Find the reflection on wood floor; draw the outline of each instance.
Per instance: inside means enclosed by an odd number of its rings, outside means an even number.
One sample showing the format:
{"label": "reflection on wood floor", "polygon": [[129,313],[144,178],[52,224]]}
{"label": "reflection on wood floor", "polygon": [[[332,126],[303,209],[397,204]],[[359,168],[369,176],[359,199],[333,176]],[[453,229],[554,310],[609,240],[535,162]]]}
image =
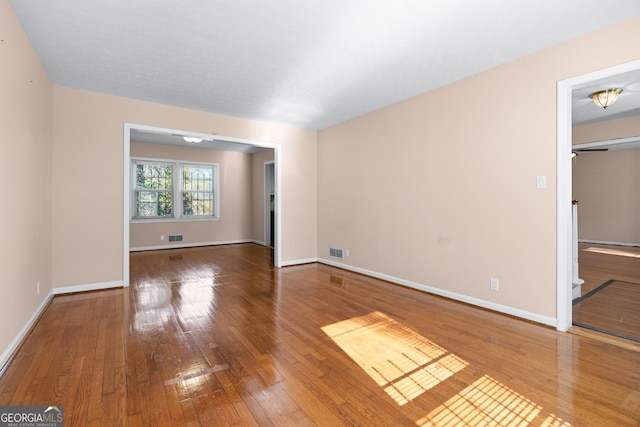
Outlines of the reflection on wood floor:
{"label": "reflection on wood floor", "polygon": [[135,253],[131,255],[131,288],[56,297],[0,380],[0,405],[64,405],[66,425],[98,425],[221,426],[225,425],[294,426],[386,425],[443,426],[637,426],[640,419],[640,353],[476,308],[320,264],[273,269],[270,249],[251,244],[214,247]]}
{"label": "reflection on wood floor", "polygon": [[[576,324],[587,326],[595,330],[607,331],[614,336],[640,339],[640,248],[619,246],[580,243],[579,248],[579,275],[585,282],[582,287],[582,294],[585,298],[573,307],[573,319]],[[636,341],[634,347],[640,347]]]}

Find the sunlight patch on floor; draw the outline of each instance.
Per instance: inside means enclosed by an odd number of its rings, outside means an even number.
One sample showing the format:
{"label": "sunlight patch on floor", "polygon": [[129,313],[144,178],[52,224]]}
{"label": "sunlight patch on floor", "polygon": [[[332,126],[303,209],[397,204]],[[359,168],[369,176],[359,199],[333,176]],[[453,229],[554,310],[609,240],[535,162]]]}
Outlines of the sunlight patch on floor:
{"label": "sunlight patch on floor", "polygon": [[[443,426],[457,427],[496,426],[511,427],[537,425],[544,427],[571,427],[571,425],[553,414],[541,415],[543,408],[487,375],[485,375],[424,417],[415,423],[420,427]],[[542,416],[540,423],[532,424],[533,420]]]}
{"label": "sunlight patch on floor", "polygon": [[330,337],[379,385],[400,405],[404,405],[466,367],[468,363],[382,313],[373,312],[367,315],[346,320],[322,327],[323,331]]}
{"label": "sunlight patch on floor", "polygon": [[627,257],[640,258],[640,253],[635,252],[627,250],[619,249],[602,248],[596,247],[591,247],[584,249],[584,251],[610,255],[623,256]]}
{"label": "sunlight patch on floor", "polygon": [[434,362],[420,368],[402,377],[385,388],[385,392],[395,400],[398,404],[402,406],[443,381],[447,379],[467,366],[468,364],[453,354],[449,354]]}
{"label": "sunlight patch on floor", "polygon": [[[323,331],[371,377],[398,405],[403,406],[467,367],[469,363],[391,318],[380,312],[373,312],[367,315],[338,322],[322,327]],[[534,402],[489,376],[485,375],[416,422],[419,427],[437,426],[462,427],[490,426],[513,427],[534,425],[544,427],[572,427],[569,423],[545,410]]]}

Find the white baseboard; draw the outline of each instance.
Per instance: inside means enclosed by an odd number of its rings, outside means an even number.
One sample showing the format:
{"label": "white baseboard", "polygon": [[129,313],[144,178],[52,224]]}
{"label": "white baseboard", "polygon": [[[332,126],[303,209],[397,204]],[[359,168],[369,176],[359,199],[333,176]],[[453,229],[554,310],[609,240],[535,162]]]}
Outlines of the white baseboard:
{"label": "white baseboard", "polygon": [[232,244],[249,243],[256,243],[261,244],[251,239],[243,239],[241,240],[235,240],[223,241],[209,242],[181,243],[177,244],[141,247],[132,247],[128,250],[131,252],[142,251],[156,250],[165,249],[175,249],[192,247],[211,246]]}
{"label": "white baseboard", "polygon": [[610,245],[619,246],[636,247],[640,247],[640,243],[634,243],[618,242],[604,241],[594,240],[578,239],[579,244],[580,243],[595,244]]}
{"label": "white baseboard", "polygon": [[572,300],[574,300],[581,297],[582,295],[581,284],[573,284],[572,289]]}
{"label": "white baseboard", "polygon": [[318,262],[351,271],[380,279],[411,288],[423,291],[480,307],[550,326],[557,327],[557,319],[503,305],[457,293],[452,292],[395,277],[365,269],[360,268],[325,259],[319,258]]}
{"label": "white baseboard", "polygon": [[66,294],[70,293],[83,292],[116,288],[120,288],[124,286],[123,281],[115,281],[111,282],[105,282],[93,284],[88,284],[71,286],[59,287],[54,287],[52,291],[54,295]]}
{"label": "white baseboard", "polygon": [[293,260],[287,261],[283,261],[281,264],[282,267],[292,266],[297,265],[313,263],[317,262],[320,260],[317,258],[309,258],[305,259]]}
{"label": "white baseboard", "polygon": [[52,299],[54,295],[52,290],[44,299],[23,327],[5,350],[0,355],[0,375],[6,367],[6,365],[13,354],[18,348],[42,313]]}

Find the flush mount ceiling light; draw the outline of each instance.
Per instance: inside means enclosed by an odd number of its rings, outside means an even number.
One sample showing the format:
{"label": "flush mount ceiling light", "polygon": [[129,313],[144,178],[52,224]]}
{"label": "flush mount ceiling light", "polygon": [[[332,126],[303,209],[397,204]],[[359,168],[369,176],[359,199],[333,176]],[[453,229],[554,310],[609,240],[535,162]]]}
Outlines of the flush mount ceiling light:
{"label": "flush mount ceiling light", "polygon": [[186,142],[193,143],[199,143],[203,140],[202,138],[198,138],[194,137],[183,136],[183,138]]}
{"label": "flush mount ceiling light", "polygon": [[616,101],[623,90],[619,88],[614,88],[600,91],[593,93],[589,96],[593,101],[597,105],[605,109]]}

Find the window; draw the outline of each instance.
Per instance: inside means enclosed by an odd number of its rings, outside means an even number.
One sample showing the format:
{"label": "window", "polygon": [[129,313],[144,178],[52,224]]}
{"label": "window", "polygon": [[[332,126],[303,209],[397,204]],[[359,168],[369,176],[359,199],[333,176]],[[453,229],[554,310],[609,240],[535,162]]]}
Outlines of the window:
{"label": "window", "polygon": [[218,219],[218,187],[218,172],[219,164],[184,164],[177,162],[169,162],[150,159],[132,159],[132,169],[135,175],[135,183],[132,192],[132,218],[137,220]]}
{"label": "window", "polygon": [[171,217],[173,214],[172,205],[173,207],[172,193],[173,183],[172,181],[173,169],[171,165],[156,163],[135,164],[136,185],[135,192],[135,217],[155,218],[164,217]]}
{"label": "window", "polygon": [[200,216],[202,215],[209,216],[213,215],[213,198],[214,194],[213,187],[213,167],[201,166],[182,166],[182,193],[183,215],[188,216]]}

